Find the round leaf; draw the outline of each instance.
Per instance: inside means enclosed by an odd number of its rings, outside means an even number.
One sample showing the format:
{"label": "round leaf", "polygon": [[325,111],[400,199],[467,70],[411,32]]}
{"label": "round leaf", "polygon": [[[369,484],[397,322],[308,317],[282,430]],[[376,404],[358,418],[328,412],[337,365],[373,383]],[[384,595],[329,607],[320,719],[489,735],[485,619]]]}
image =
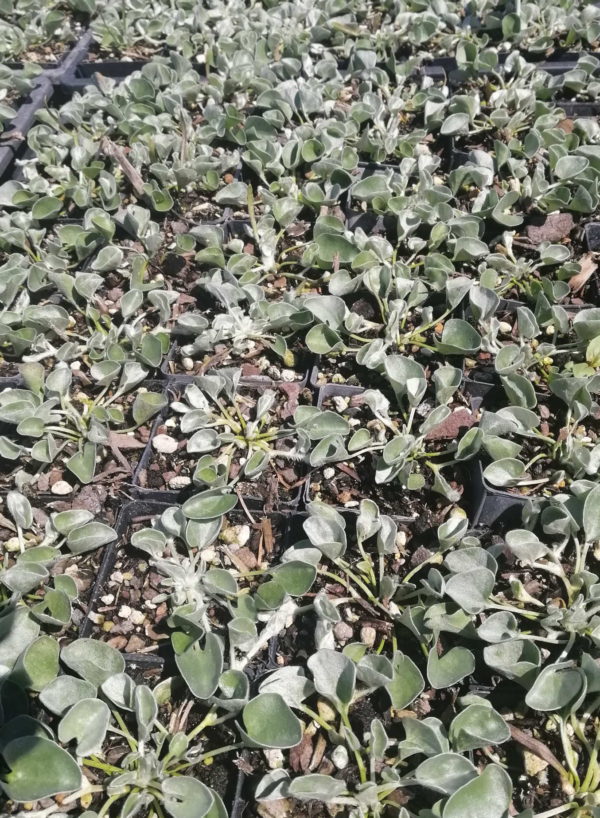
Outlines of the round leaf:
{"label": "round leaf", "polygon": [[268,748],[281,749],[294,747],[299,743],[302,737],[302,724],[287,705],[282,696],[277,693],[261,693],[247,704],[243,711],[243,721],[246,733],[249,738],[255,745]]}
{"label": "round leaf", "polygon": [[0,784],[9,799],[19,802],[35,801],[61,793],[73,792],[80,787],[82,778],[79,766],[69,753],[50,740],[39,736],[24,736],[9,743],[2,753],[9,770]]}

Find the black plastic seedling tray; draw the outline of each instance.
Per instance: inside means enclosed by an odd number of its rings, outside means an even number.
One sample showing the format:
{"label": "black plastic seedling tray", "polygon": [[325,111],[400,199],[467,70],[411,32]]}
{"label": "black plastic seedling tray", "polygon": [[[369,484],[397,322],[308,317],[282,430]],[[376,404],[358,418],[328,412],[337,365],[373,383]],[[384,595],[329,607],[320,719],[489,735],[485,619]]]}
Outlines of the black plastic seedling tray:
{"label": "black plastic seedling tray", "polygon": [[135,60],[119,61],[115,60],[105,61],[99,61],[89,62],[81,62],[75,67],[74,72],[73,79],[86,79],[90,80],[97,73],[109,78],[120,79],[130,75],[136,71],[140,70],[149,62],[145,60]]}
{"label": "black plastic seedling tray", "polygon": [[473,462],[470,470],[471,478],[471,492],[473,500],[473,522],[476,527],[489,527],[493,526],[497,529],[509,530],[520,527],[523,509],[527,501],[527,498],[505,491],[498,490],[489,485],[483,475],[482,462],[478,460]]}
{"label": "black plastic seedling tray", "polygon": [[24,152],[26,143],[25,137],[35,121],[36,112],[46,104],[52,95],[52,84],[46,75],[42,74],[37,78],[37,84],[19,107],[15,117],[7,124],[3,136],[8,137],[11,133],[13,138],[4,138],[0,144],[0,181],[11,174],[14,166],[14,160]]}
{"label": "black plastic seedling tray", "polygon": [[[179,353],[179,344],[174,342],[169,352],[161,367],[161,377],[166,378],[167,382],[174,386],[184,386],[194,381],[197,375],[191,374],[172,374],[170,370],[170,365]],[[289,381],[278,380],[262,375],[254,375],[240,378],[240,385],[250,387],[263,387],[272,388],[282,383],[286,383]],[[307,355],[301,366],[296,369],[300,377],[296,380],[289,382],[298,384],[301,388],[305,387],[309,381],[309,377],[313,370],[312,356]],[[219,372],[218,368],[208,370],[206,374]],[[282,364],[282,368],[287,368]]]}
{"label": "black plastic seedling tray", "polygon": [[[130,492],[133,497],[148,501],[165,502],[172,505],[184,502],[189,497],[202,489],[191,483],[182,490],[166,490],[147,488],[140,485],[141,478],[151,461],[154,453],[152,442],[157,433],[157,429],[164,423],[168,415],[168,406],[155,418],[147,444],[134,471],[130,488]],[[278,510],[282,512],[292,512],[298,509],[302,501],[304,486],[300,486],[295,492],[292,499],[280,503]],[[264,511],[265,501],[259,497],[240,493],[241,501],[250,511],[258,513]],[[167,378],[166,387],[169,394],[179,391],[195,379],[183,376]],[[250,379],[241,379],[240,388],[262,391],[277,385],[272,382],[267,383]]]}
{"label": "black plastic seedling tray", "polygon": [[[118,536],[117,540],[106,548],[90,599],[88,612],[95,609],[119,554],[119,549],[123,547],[125,536],[132,522],[139,517],[150,517],[160,514],[172,504],[153,501],[137,500],[128,503],[121,508],[115,527]],[[172,667],[172,657],[168,648],[163,655],[146,653],[122,654],[129,672],[157,670],[161,675],[176,673],[176,668]],[[253,796],[245,790],[246,779],[244,773],[236,768],[233,775],[234,782],[229,788],[229,796],[224,798],[228,813],[233,818],[242,818],[247,804]],[[275,637],[269,643],[266,656],[255,663],[251,663],[245,670],[249,677],[251,688],[256,694],[259,684],[267,674],[279,667],[276,660],[278,642]],[[88,638],[92,630],[92,621],[86,616],[79,630],[79,638]],[[282,524],[283,548],[288,540],[288,523],[285,515],[277,514]]]}
{"label": "black plastic seedling tray", "polygon": [[564,101],[556,100],[556,105],[564,110],[566,116],[572,118],[577,118],[596,117],[600,115],[600,102],[574,101]]}
{"label": "black plastic seedling tray", "polygon": [[57,83],[72,75],[80,62],[87,56],[90,47],[93,41],[93,37],[91,31],[86,31],[70,51],[66,55],[58,66],[46,72],[46,76],[52,82]]}
{"label": "black plastic seedling tray", "polygon": [[[151,518],[156,517],[177,503],[145,499],[136,499],[128,502],[121,506],[114,527],[118,537],[105,548],[98,570],[97,576],[89,598],[88,608],[79,628],[79,638],[89,637],[93,628],[93,623],[88,614],[97,608],[100,597],[105,592],[105,588],[120,552],[126,551],[128,547],[126,535],[131,525],[140,518],[146,519],[149,526]],[[162,667],[169,664],[172,658],[170,648],[165,640],[166,647],[163,654],[139,653],[123,653],[125,660],[143,667]],[[276,668],[276,643],[272,640],[269,644],[267,657],[250,668],[249,673],[251,681],[258,676]],[[289,541],[289,515],[284,512],[265,512],[259,516],[279,521],[282,541],[281,548],[285,549]],[[242,509],[236,509],[235,513],[243,514]]]}

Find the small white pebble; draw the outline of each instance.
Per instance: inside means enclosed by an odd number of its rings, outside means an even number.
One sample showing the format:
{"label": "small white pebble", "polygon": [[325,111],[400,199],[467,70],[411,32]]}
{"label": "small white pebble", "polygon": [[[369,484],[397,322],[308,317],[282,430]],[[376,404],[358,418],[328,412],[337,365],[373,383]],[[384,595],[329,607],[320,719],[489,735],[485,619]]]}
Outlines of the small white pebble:
{"label": "small white pebble", "polygon": [[332,402],[335,408],[338,413],[343,413],[348,407],[350,398],[342,396],[337,395],[332,397]]}
{"label": "small white pebble", "polygon": [[350,500],[352,501],[347,501],[344,505],[345,508],[351,508],[358,507],[359,505],[359,501],[355,500]]}
{"label": "small white pebble", "polygon": [[73,488],[67,481],[61,480],[53,484],[51,488],[51,492],[56,495],[63,496],[72,493]]}
{"label": "small white pebble", "polygon": [[267,749],[263,750],[269,769],[279,769],[283,767],[284,757],[282,751],[278,749]]}
{"label": "small white pebble", "polygon": [[331,760],[334,765],[336,769],[341,770],[345,769],[348,765],[349,761],[348,752],[344,745],[337,745],[331,754]]}
{"label": "small white pebble", "polygon": [[324,479],[328,480],[332,480],[335,476],[335,469],[331,467],[328,467],[324,469],[323,474]]}
{"label": "small white pebble", "polygon": [[373,647],[377,636],[376,630],[372,627],[368,626],[361,627],[360,636],[361,642],[369,647]]}
{"label": "small white pebble", "polygon": [[4,550],[10,552],[16,552],[20,550],[20,545],[18,537],[12,537],[6,541],[3,545]]}
{"label": "small white pebble", "polygon": [[281,377],[283,381],[287,382],[291,382],[295,381],[296,377],[295,371],[288,369],[282,369],[281,372]]}
{"label": "small white pebble", "polygon": [[181,362],[184,370],[189,371],[193,370],[194,366],[194,362],[192,358],[188,357],[184,357]]}
{"label": "small white pebble", "polygon": [[132,608],[126,605],[122,605],[120,609],[119,608],[118,616],[123,619],[129,619],[132,614]]}
{"label": "small white pebble", "polygon": [[130,618],[134,625],[142,625],[145,621],[145,616],[143,612],[138,610],[134,610],[131,614]]}
{"label": "small white pebble", "polygon": [[113,594],[107,594],[101,597],[101,599],[104,605],[110,605],[113,603],[115,598]]}
{"label": "small white pebble", "polygon": [[93,611],[90,611],[88,615],[89,619],[96,625],[101,625],[105,622],[105,617],[101,614]]}
{"label": "small white pebble", "polygon": [[176,439],[165,434],[160,434],[153,437],[152,444],[153,448],[160,453],[165,454],[172,454],[178,449],[178,443]]}
{"label": "small white pebble", "polygon": [[349,641],[353,636],[353,628],[345,622],[337,622],[333,629],[333,632],[336,639],[342,645]]}
{"label": "small white pebble", "polygon": [[249,540],[251,535],[250,527],[247,525],[228,526],[221,532],[220,539],[227,544],[242,548]]}
{"label": "small white pebble", "polygon": [[170,479],[168,484],[170,489],[178,490],[182,489],[190,485],[192,481],[190,477],[186,476],[177,476]]}

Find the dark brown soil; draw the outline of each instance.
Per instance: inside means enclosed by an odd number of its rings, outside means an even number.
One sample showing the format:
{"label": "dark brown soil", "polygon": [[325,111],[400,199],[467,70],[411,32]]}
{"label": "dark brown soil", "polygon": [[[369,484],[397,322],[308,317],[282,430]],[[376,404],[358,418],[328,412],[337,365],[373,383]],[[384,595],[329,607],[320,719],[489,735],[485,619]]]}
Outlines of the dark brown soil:
{"label": "dark brown soil", "polygon": [[[241,477],[236,484],[236,490],[245,497],[258,499],[269,510],[276,509],[282,504],[296,502],[299,498],[299,492],[304,483],[304,465],[282,456],[272,458],[264,471],[255,478],[250,480]],[[168,434],[178,439],[178,449],[173,455],[158,453],[151,447],[148,461],[137,475],[136,482],[143,488],[168,490],[172,479],[178,477],[192,478],[200,455],[186,453],[186,446],[189,435],[184,435],[178,428],[174,428],[165,422],[155,429],[154,434]],[[311,404],[313,399],[312,392],[308,388],[301,389],[300,384],[270,384],[277,392],[278,400],[272,411],[272,420],[269,425],[269,429],[288,427],[296,407],[300,404]],[[262,390],[244,386],[239,392],[238,406],[249,421],[254,417],[254,405]],[[235,448],[229,472],[229,481],[238,477],[243,466],[242,458],[247,454],[247,449]],[[294,448],[293,439],[283,437],[272,442],[272,450],[285,452]],[[220,450],[211,453],[217,458]]]}
{"label": "dark brown soil", "polygon": [[[101,586],[94,591],[96,595],[93,604],[91,637],[106,642],[124,653],[155,654],[164,655],[168,660],[171,656],[170,631],[166,620],[169,614],[167,601],[154,602],[155,597],[165,592],[163,577],[150,566],[146,553],[128,547],[118,549],[114,562]],[[284,547],[286,532],[286,520],[282,515],[255,516],[256,524],[251,524],[242,512],[234,511],[225,518],[220,535],[214,545],[225,565],[234,567],[243,572],[254,570],[275,558]],[[249,525],[249,540],[242,546],[227,545],[226,533],[231,526]],[[120,542],[128,544],[134,531],[151,525],[151,516],[133,520]],[[219,612],[214,608],[212,615],[219,627]]]}
{"label": "dark brown soil", "polygon": [[[111,487],[112,496],[122,484],[131,481],[137,464],[144,450],[149,437],[153,418],[147,424],[140,426],[131,434],[119,435],[119,427],[113,427],[112,431],[115,435],[112,439],[112,446],[98,446],[97,450],[100,460],[97,464],[92,484],[103,483]],[[64,464],[67,459],[78,450],[76,444],[69,442],[52,464],[44,465],[32,460],[25,455],[17,461],[0,461],[2,468],[0,475],[0,486],[12,487],[14,474],[19,469],[25,468],[30,474],[35,474],[39,467],[43,465],[35,482],[35,488],[38,493],[52,492],[52,486],[59,481],[66,481],[75,488],[79,486],[77,479]],[[131,410],[135,397],[140,390],[136,390],[115,401],[112,405],[123,410],[125,419],[123,429],[133,425]],[[0,433],[14,436],[14,428],[0,422]],[[81,410],[81,403],[77,398],[75,388],[73,394],[73,401]],[[151,391],[160,392],[162,388],[158,387]]]}

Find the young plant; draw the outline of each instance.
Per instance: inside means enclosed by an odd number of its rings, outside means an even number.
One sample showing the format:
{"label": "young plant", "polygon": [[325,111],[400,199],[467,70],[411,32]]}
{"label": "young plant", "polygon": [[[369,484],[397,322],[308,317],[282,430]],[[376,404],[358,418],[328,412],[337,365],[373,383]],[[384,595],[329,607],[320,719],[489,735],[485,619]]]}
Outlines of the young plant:
{"label": "young plant", "polygon": [[[129,362],[124,364],[120,382],[110,397],[107,385],[94,399],[72,389],[73,372],[66,363],[60,363],[47,375],[40,363],[27,364],[20,368],[27,388],[9,388],[0,393],[3,421],[10,430],[0,437],[0,455],[7,460],[16,461],[24,459],[41,464],[34,474],[23,474],[23,482],[34,480],[45,467],[55,462],[62,456],[65,468],[81,483],[90,483],[95,475],[98,455],[118,447],[119,438],[115,439],[115,426],[123,434],[137,429],[148,421],[165,406],[167,398],[160,392],[139,391],[131,404],[130,415],[125,413],[125,408],[114,404],[133,390],[148,374],[139,364]],[[134,423],[129,429],[122,429],[128,418]]]}

